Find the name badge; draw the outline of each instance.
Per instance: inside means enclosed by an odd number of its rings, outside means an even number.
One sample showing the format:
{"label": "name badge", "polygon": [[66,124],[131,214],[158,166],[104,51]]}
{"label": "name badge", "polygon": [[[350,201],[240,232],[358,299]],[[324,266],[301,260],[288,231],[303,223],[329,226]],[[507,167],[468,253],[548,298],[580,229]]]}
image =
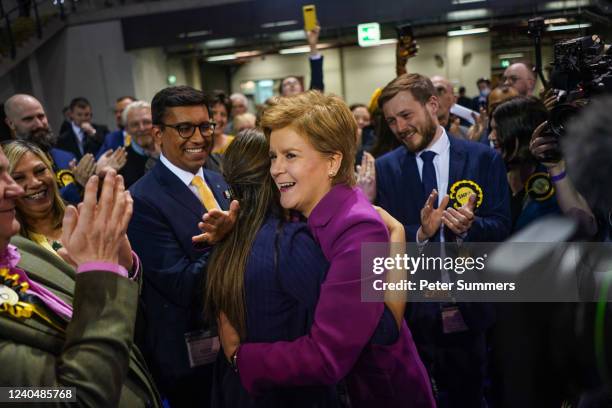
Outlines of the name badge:
{"label": "name badge", "polygon": [[220,344],[218,336],[214,335],[209,331],[200,330],[200,331],[185,333],[185,339],[188,352],[189,361],[191,369],[202,365],[210,364],[214,362],[220,349]]}
{"label": "name badge", "polygon": [[441,311],[442,316],[443,334],[449,334],[456,333],[465,331],[469,330],[463,318],[459,307],[455,306],[450,307],[444,307]]}

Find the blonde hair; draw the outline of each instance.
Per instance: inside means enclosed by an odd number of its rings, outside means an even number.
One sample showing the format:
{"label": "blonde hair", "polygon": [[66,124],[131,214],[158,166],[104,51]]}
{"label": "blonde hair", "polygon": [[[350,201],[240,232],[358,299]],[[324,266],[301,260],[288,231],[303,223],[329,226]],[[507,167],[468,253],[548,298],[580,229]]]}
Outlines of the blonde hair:
{"label": "blonde hair", "polygon": [[[29,152],[33,154],[42,161],[49,171],[53,174],[53,166],[51,160],[46,153],[37,146],[29,142],[22,140],[15,140],[2,146],[9,163],[9,173],[12,174],[16,166],[24,155]],[[56,182],[54,182],[52,187],[53,205],[52,218],[51,220],[55,229],[61,227],[65,209],[65,205],[62,199]],[[33,232],[29,222],[18,207],[16,209],[16,217],[20,224],[20,234],[25,237],[31,239],[29,231]]]}
{"label": "blonde hair", "polygon": [[350,110],[346,104],[340,97],[333,95],[325,95],[317,91],[312,90],[294,96],[273,98],[265,109],[260,122],[265,134],[269,138],[272,131],[287,127],[291,127],[299,134],[305,137],[316,150],[324,155],[332,155],[338,152],[342,153],[342,158],[339,170],[332,180],[332,185],[341,184],[355,185],[354,162],[355,161],[357,124]]}

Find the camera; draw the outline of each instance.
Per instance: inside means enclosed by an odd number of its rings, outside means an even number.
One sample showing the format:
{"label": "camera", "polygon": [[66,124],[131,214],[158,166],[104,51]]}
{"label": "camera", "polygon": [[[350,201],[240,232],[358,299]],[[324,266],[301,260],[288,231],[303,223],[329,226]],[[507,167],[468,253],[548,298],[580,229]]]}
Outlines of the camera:
{"label": "camera", "polygon": [[559,104],[552,109],[549,122],[553,136],[562,137],[565,133],[565,125],[593,96],[612,92],[612,55],[608,54],[606,47],[598,36],[586,36],[561,42],[554,45],[554,52],[553,69],[551,77],[551,85],[557,92]]}
{"label": "camera", "polygon": [[[552,63],[553,68],[550,83],[558,102],[550,112],[548,126],[542,131],[541,136],[550,136],[559,139],[565,136],[567,123],[587,104],[593,96],[612,92],[612,57],[609,53],[609,49],[597,35],[577,38],[560,42],[554,45],[554,59]],[[561,151],[557,147],[541,155],[538,159],[544,162],[558,162],[561,158]]]}

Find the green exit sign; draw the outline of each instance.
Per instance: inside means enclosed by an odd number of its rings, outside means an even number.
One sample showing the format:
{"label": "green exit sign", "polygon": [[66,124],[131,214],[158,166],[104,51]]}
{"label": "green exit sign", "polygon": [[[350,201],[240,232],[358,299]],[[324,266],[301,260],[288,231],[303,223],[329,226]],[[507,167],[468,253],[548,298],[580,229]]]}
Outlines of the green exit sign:
{"label": "green exit sign", "polygon": [[504,59],[500,61],[502,62],[500,63],[502,68],[506,68],[510,66],[510,61],[508,59]]}
{"label": "green exit sign", "polygon": [[369,23],[359,24],[357,29],[358,33],[358,42],[361,47],[365,47],[375,45],[380,42],[380,27],[379,23]]}

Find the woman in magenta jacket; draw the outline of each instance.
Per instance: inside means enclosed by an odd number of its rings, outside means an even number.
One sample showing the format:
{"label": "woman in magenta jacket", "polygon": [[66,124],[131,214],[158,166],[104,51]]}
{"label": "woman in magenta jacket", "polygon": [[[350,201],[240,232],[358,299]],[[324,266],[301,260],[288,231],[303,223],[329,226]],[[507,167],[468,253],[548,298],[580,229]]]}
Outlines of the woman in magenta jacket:
{"label": "woman in magenta jacket", "polygon": [[280,192],[281,206],[298,211],[307,219],[308,226],[330,264],[326,278],[322,285],[310,334],[291,342],[239,344],[239,337],[225,317],[221,315],[220,334],[225,354],[239,374],[243,386],[254,395],[273,387],[336,384],[345,379],[352,407],[435,407],[427,373],[420,360],[408,327],[398,315],[399,336],[393,344],[383,345],[371,341],[385,309],[384,302],[362,302],[361,297],[361,243],[366,242],[389,242],[388,232],[380,216],[359,190],[354,188],[354,168],[356,124],[346,104],[338,97],[324,95],[316,91],[310,91],[299,95],[275,100],[264,112],[261,124],[270,141],[271,174]]}

